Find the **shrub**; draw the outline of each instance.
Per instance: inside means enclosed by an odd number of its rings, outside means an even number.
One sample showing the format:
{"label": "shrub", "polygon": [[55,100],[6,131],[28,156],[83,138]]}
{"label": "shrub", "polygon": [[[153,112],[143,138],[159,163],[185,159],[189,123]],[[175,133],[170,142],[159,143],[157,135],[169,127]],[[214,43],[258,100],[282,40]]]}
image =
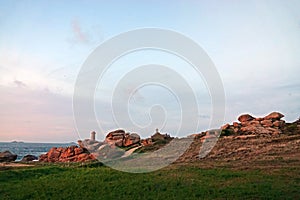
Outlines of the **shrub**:
{"label": "shrub", "polygon": [[234,134],[234,131],[231,129],[225,129],[224,131],[223,129],[220,135],[221,137],[224,136],[229,136]]}

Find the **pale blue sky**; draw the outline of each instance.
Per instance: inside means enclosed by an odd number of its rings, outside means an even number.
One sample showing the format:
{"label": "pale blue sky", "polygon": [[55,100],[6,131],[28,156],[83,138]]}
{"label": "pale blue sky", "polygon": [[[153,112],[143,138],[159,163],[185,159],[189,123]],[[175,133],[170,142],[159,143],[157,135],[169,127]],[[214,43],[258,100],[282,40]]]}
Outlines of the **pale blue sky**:
{"label": "pale blue sky", "polygon": [[[129,30],[146,27],[155,27],[169,29],[182,33],[197,42],[207,53],[215,64],[223,81],[226,95],[226,105],[225,122],[233,122],[241,112],[261,116],[275,110],[285,113],[287,122],[299,118],[300,108],[299,98],[300,82],[298,77],[300,72],[300,0],[268,1],[264,0],[252,1],[113,1],[0,1],[0,92],[1,97],[0,110],[0,141],[22,140],[27,141],[66,142],[79,140],[73,120],[72,109],[72,98],[75,80],[81,66],[90,53],[100,44],[111,37]],[[96,112],[105,131],[115,128],[105,103],[109,95],[109,91],[119,77],[133,66],[151,62],[172,66],[186,77],[193,77],[186,63],[180,61],[176,57],[155,52],[140,52],[119,60],[114,65],[128,66],[122,71],[112,68],[111,73],[104,77],[104,82],[95,96],[99,101]],[[211,108],[209,95],[202,80],[196,80],[192,83],[201,101],[200,107],[202,122],[199,131],[205,130],[209,121]],[[142,109],[151,102],[152,88],[136,93],[137,100],[147,98],[148,102],[142,101],[131,105],[133,109]],[[164,131],[171,133],[176,129],[179,115],[176,104],[172,116],[174,127]],[[162,95],[161,104],[167,103],[172,96]],[[89,137],[89,133],[80,133],[81,138]],[[130,131],[137,131],[132,127],[122,126]],[[153,133],[139,133],[145,137]],[[186,124],[186,130],[185,135],[190,132]],[[98,128],[90,127],[92,131]],[[100,139],[104,136],[98,135]]]}

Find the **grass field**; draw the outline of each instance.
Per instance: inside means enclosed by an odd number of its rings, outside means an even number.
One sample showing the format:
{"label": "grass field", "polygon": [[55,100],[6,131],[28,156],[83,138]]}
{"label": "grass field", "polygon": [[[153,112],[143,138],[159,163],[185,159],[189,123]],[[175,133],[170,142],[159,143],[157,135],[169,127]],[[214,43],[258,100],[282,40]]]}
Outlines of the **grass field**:
{"label": "grass field", "polygon": [[48,165],[19,169],[13,169],[0,171],[0,200],[9,199],[300,199],[300,173],[298,167],[292,167],[282,168],[275,170],[242,170],[219,168],[205,169],[201,168],[196,165],[173,165],[155,172],[142,174],[133,174],[116,171],[107,167],[94,165],[82,166],[75,165],[71,166]]}

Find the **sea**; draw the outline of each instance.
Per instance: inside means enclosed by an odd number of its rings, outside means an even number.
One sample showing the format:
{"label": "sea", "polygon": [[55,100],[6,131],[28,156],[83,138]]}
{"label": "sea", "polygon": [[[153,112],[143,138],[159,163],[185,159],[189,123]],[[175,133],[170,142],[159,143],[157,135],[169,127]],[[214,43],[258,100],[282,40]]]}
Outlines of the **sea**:
{"label": "sea", "polygon": [[18,156],[16,161],[20,161],[24,156],[29,154],[32,155],[39,157],[40,155],[45,153],[49,151],[52,147],[67,147],[72,145],[76,145],[76,143],[35,143],[15,142],[0,142],[0,152],[6,151],[7,150],[17,155]]}

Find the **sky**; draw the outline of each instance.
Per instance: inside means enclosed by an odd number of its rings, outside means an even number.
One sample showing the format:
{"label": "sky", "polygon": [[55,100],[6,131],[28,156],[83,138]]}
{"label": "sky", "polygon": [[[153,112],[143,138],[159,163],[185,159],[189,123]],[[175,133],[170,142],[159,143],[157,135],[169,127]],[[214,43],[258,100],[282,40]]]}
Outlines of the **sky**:
{"label": "sky", "polygon": [[[300,81],[298,77],[300,73],[300,0],[275,1],[259,0],[197,1],[193,0],[185,1],[129,1],[8,1],[0,0],[0,131],[0,141],[57,142],[71,142],[89,137],[91,131],[96,130],[98,139],[102,140],[109,131],[118,128],[123,128],[131,132],[137,132],[143,137],[150,136],[157,127],[162,131],[181,136],[217,127],[210,127],[212,108],[211,97],[203,77],[196,76],[190,65],[179,57],[159,50],[143,50],[131,53],[120,58],[111,64],[99,82],[95,94],[95,113],[99,127],[90,127],[88,123],[83,131],[79,131],[73,115],[73,98],[76,79],[84,63],[92,52],[100,45],[112,37],[131,30],[150,27],[172,30],[182,34],[199,44],[205,51],[213,62],[222,80],[226,97],[224,123],[236,121],[240,113],[249,113],[255,116],[263,116],[273,111],[284,113],[286,122],[296,120],[300,115]],[[182,88],[183,84],[172,76],[168,77],[163,74],[146,74],[138,79],[154,76],[175,83],[177,90],[173,93],[160,84],[145,85],[130,85],[130,81],[120,85],[122,78],[135,78],[129,76],[132,71],[145,64],[156,64],[167,66],[179,74],[190,85],[197,100],[199,125],[197,130],[191,129],[191,124],[181,124],[181,105],[175,95],[192,95]],[[117,100],[111,101],[115,88],[119,91]],[[131,98],[127,101],[121,98],[123,93]],[[126,103],[128,108],[125,114],[122,109]],[[188,110],[193,110],[192,105]],[[181,131],[177,133],[179,126]]]}

